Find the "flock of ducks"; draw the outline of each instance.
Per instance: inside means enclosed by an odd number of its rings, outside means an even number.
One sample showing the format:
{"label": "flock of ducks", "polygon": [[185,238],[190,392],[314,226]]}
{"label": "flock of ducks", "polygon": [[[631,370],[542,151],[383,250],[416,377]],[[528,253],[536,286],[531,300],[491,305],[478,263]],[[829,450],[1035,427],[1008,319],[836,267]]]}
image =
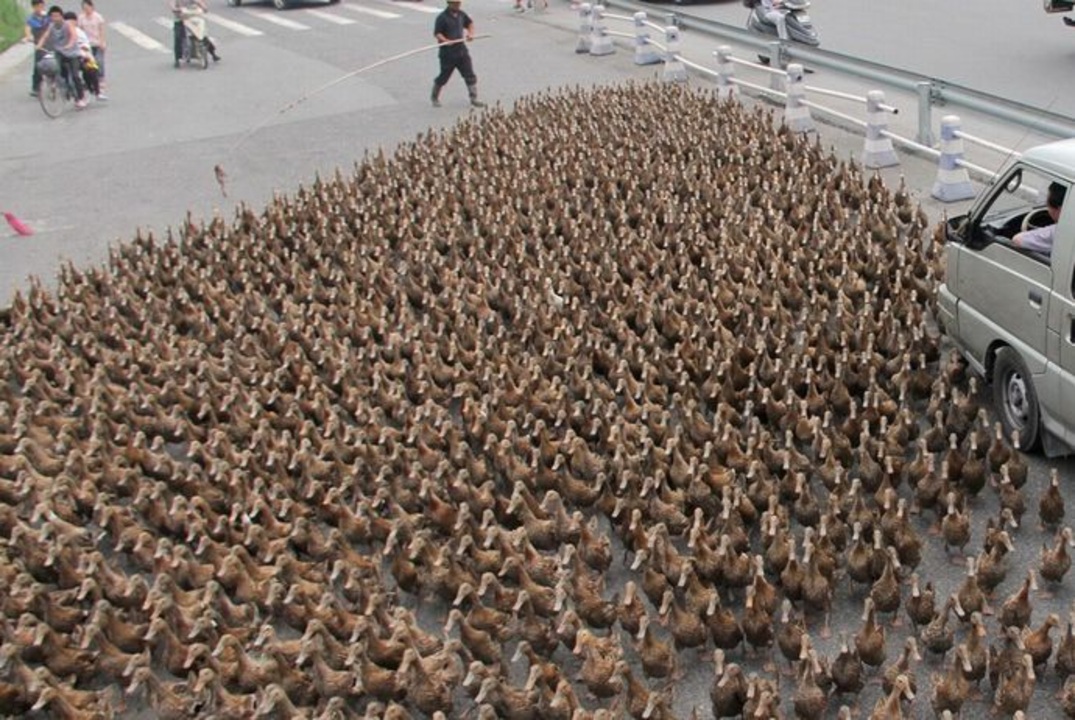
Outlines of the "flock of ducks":
{"label": "flock of ducks", "polygon": [[[232,222],[186,223],[176,238],[139,237],[114,252],[108,268],[64,269],[55,294],[33,285],[4,318],[0,414],[0,714],[70,718],[110,717],[146,709],[158,718],[605,718],[956,717],[974,707],[1025,718],[1043,673],[1066,677],[1057,707],[1075,718],[1075,635],[1069,618],[1033,616],[1034,604],[1064,583],[1072,540],[1056,475],[1041,496],[1026,497],[1026,461],[990,422],[962,365],[944,355],[929,321],[941,249],[911,198],[774,124],[767,110],[722,103],[700,91],[652,83],[537,95],[361,162],[351,177],[320,180],[258,213],[242,207]],[[997,594],[1011,567],[1007,556],[1036,516],[1050,540],[1011,596]],[[950,595],[917,571],[935,547],[966,575]],[[710,702],[685,704],[676,690],[704,671]],[[841,612],[862,613],[856,627],[839,627]],[[876,704],[857,701],[874,683],[882,689]],[[909,627],[904,645],[885,635]],[[993,504],[987,523],[970,516]]]}

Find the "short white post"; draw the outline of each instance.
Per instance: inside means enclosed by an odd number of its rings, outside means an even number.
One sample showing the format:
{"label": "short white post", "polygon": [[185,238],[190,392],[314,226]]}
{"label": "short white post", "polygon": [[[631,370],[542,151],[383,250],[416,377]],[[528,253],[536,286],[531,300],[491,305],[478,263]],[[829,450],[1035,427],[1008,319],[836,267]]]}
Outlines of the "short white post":
{"label": "short white post", "polygon": [[941,119],[940,131],[941,135],[937,177],[931,191],[931,196],[943,202],[954,202],[969,199],[976,195],[971,184],[968,171],[956,162],[964,157],[964,141],[957,134],[961,126],[961,119],[955,115],[947,115]]}
{"label": "short white post", "polygon": [[687,78],[686,68],[678,58],[680,50],[680,28],[668,25],[665,29],[665,61],[662,79],[667,82],[685,82]]}
{"label": "short white post", "polygon": [[803,101],[805,97],[804,70],[802,65],[798,63],[790,63],[786,71],[787,79],[784,121],[788,128],[796,132],[809,132],[816,130],[809,108]]}
{"label": "short white post", "polygon": [[719,99],[726,99],[736,97],[738,89],[734,81],[734,64],[731,60],[732,51],[730,46],[726,45],[721,45],[714,53],[717,59],[717,95]]}
{"label": "short white post", "polygon": [[899,159],[893,147],[891,139],[883,134],[887,129],[887,121],[886,112],[883,108],[884,104],[884,93],[878,89],[867,92],[867,115],[866,134],[862,156],[862,166],[869,168],[880,168],[894,166],[899,164]]}
{"label": "short white post", "polygon": [[576,48],[576,53],[590,53],[593,31],[593,6],[589,3],[583,3],[579,5],[579,16],[580,22],[578,42]]}
{"label": "short white post", "polygon": [[635,46],[634,61],[636,65],[647,65],[661,62],[661,57],[658,49],[650,42],[647,24],[647,13],[642,10],[633,14],[633,18],[635,30]]}
{"label": "short white post", "polygon": [[604,24],[603,17],[606,8],[602,5],[598,4],[593,7],[593,32],[591,38],[590,54],[596,56],[610,55],[614,53],[614,48],[611,36],[607,34],[607,29]]}

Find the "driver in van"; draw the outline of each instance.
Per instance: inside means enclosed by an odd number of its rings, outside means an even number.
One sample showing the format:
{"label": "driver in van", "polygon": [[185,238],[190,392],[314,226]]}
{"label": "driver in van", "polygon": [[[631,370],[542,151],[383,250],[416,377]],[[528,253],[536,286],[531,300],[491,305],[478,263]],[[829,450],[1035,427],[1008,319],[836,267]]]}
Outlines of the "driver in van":
{"label": "driver in van", "polygon": [[1048,225],[1023,231],[1015,235],[1012,240],[1012,244],[1017,247],[1047,255],[1051,254],[1056,226],[1066,194],[1066,187],[1055,181],[1050,183],[1046,196],[1046,210],[1053,223]]}

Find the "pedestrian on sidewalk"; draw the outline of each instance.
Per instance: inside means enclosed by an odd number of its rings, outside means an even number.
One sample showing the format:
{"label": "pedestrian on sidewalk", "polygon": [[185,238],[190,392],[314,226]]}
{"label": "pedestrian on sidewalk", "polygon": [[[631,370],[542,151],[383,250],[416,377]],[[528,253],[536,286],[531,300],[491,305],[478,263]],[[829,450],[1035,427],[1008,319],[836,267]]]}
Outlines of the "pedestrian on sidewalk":
{"label": "pedestrian on sidewalk", "polygon": [[473,70],[471,58],[465,43],[474,39],[474,25],[472,19],[461,8],[461,0],[447,0],[447,8],[436,17],[434,28],[434,35],[440,45],[439,51],[440,73],[434,80],[431,98],[434,107],[440,107],[440,92],[455,70],[459,70],[467,87],[471,105],[475,107],[484,107],[485,104],[478,99],[476,75]]}
{"label": "pedestrian on sidewalk", "polygon": [[39,93],[42,77],[37,64],[46,52],[42,49],[35,47],[49,28],[50,24],[49,18],[45,10],[44,0],[31,0],[31,12],[26,21],[23,41],[35,45],[32,73],[32,85],[30,95],[36,97]]}

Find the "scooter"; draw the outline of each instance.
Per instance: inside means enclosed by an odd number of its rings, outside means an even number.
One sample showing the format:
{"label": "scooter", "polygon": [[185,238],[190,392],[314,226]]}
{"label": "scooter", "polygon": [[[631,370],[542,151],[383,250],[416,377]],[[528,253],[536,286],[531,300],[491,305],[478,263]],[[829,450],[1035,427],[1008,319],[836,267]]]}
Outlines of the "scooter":
{"label": "scooter", "polygon": [[[1075,7],[1075,0],[1044,0],[1044,9],[1046,13],[1062,13],[1071,12]],[[1064,15],[1063,20],[1064,24],[1070,27],[1075,27],[1075,19]]]}
{"label": "scooter", "polygon": [[[784,0],[779,8],[785,12],[785,21],[789,41],[816,48],[820,43],[819,35],[807,11],[810,5],[810,0]],[[744,0],[744,4],[750,3],[751,11],[747,18],[746,27],[749,31],[776,39],[780,39],[776,25],[767,18],[764,10],[756,0]],[[769,63],[769,58],[764,56],[759,56],[763,63]]]}
{"label": "scooter", "polygon": [[[199,64],[204,70],[208,67],[210,54],[206,42],[206,23],[203,13],[199,10],[194,10],[187,8],[175,12],[175,22],[182,25],[182,49],[181,58],[188,64]],[[177,60],[176,68],[180,62]]]}

